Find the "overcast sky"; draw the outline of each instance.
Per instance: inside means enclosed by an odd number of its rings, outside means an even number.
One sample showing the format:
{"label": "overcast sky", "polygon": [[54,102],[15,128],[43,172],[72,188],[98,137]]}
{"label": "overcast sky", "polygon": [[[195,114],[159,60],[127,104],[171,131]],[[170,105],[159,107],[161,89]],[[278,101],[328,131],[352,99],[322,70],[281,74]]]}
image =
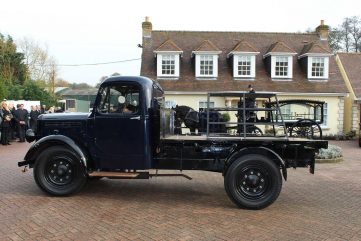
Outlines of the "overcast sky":
{"label": "overcast sky", "polygon": [[[0,0],[0,33],[9,34],[15,39],[26,37],[31,38],[47,48],[49,53],[57,60],[58,64],[83,64],[108,62],[140,58],[141,50],[137,46],[141,41],[141,24],[144,20],[145,16],[149,16],[155,30],[247,31],[278,32],[303,32],[309,28],[313,29],[319,25],[321,19],[325,19],[325,24],[337,26],[342,22],[343,18],[356,15],[361,16],[361,2],[357,0],[345,0],[341,1],[327,0],[312,0],[294,1],[290,0],[216,1],[205,0],[161,1],[156,0],[138,1],[104,0],[100,1],[66,0],[10,0]],[[102,76],[108,76],[115,72],[125,75],[140,75],[140,60],[107,65],[72,67],[59,67],[59,77],[71,82],[85,82],[92,85],[96,84]]]}

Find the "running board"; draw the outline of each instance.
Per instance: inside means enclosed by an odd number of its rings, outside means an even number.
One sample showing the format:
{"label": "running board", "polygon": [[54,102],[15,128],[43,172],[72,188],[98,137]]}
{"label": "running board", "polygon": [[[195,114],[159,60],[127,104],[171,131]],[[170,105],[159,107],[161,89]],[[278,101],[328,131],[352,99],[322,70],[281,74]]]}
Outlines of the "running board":
{"label": "running board", "polygon": [[90,178],[91,177],[104,177],[112,179],[149,179],[149,172],[107,172],[102,171],[98,172],[92,172],[88,174]]}
{"label": "running board", "polygon": [[111,179],[148,179],[154,177],[183,177],[189,180],[193,179],[187,175],[183,174],[149,174],[149,172],[109,172],[101,171],[98,171],[94,172],[88,173],[89,177],[105,177]]}
{"label": "running board", "polygon": [[193,180],[192,179],[190,176],[183,174],[149,174],[150,177],[183,177],[189,180]]}

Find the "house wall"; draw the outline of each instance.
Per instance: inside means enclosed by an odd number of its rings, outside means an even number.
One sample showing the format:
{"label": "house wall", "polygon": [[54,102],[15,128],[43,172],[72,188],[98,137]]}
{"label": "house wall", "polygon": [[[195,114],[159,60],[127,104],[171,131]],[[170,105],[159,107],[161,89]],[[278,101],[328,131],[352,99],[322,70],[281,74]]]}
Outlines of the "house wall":
{"label": "house wall", "polygon": [[360,109],[358,106],[355,102],[356,98],[349,79],[338,55],[336,55],[335,59],[338,66],[343,79],[349,93],[350,94],[346,97],[345,97],[344,118],[344,132],[347,133],[351,131],[356,131],[357,136],[359,132],[359,130],[358,132],[359,126]]}

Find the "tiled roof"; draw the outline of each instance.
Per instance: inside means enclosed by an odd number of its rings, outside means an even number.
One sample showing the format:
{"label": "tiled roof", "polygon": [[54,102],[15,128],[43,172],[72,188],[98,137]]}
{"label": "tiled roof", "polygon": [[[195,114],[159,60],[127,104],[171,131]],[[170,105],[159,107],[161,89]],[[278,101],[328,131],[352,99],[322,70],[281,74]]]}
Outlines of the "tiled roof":
{"label": "tiled roof", "polygon": [[357,98],[361,98],[361,53],[338,53],[339,58],[345,70],[353,90]]}
{"label": "tiled roof", "polygon": [[272,44],[269,48],[267,52],[268,53],[276,53],[274,52],[281,53],[295,53],[295,51],[288,46],[283,42],[276,42]]}
{"label": "tiled roof", "polygon": [[157,49],[154,50],[156,51],[181,51],[183,50],[179,48],[172,40],[169,39],[167,40],[160,45]]}
{"label": "tiled roof", "polygon": [[[247,85],[252,84],[256,91],[291,92],[314,93],[346,93],[347,90],[335,61],[333,57],[330,57],[329,66],[329,77],[328,81],[309,81],[307,78],[307,73],[303,71],[297,59],[304,47],[305,43],[317,42],[324,48],[329,50],[327,41],[320,41],[319,36],[315,33],[274,33],[252,32],[213,32],[191,31],[156,31],[152,30],[152,37],[146,46],[143,48],[141,70],[140,74],[157,80],[156,64],[153,51],[168,39],[172,39],[183,51],[183,56],[180,65],[180,75],[178,80],[168,80],[160,79],[158,80],[165,91],[183,91],[187,92],[198,91],[236,91],[247,90]],[[294,52],[299,54],[293,57],[293,76],[292,81],[273,81],[266,69],[262,56],[266,54],[272,44],[277,42],[282,42]],[[246,80],[235,80],[233,76],[232,63],[227,56],[235,47],[242,40],[252,44],[252,46],[260,52],[256,57],[256,77],[254,81]],[[195,75],[194,56],[192,56],[192,52],[201,46],[207,40],[215,45],[218,49],[222,51],[219,55],[218,64],[218,75],[217,80],[196,80]]]}
{"label": "tiled roof", "polygon": [[250,44],[246,41],[243,40],[239,42],[232,51],[233,52],[260,52],[256,49]]}
{"label": "tiled roof", "polygon": [[313,42],[309,44],[305,44],[303,49],[300,54],[301,55],[309,53],[318,53],[327,54],[331,54],[331,52],[330,50],[325,48],[320,44],[316,42]]}
{"label": "tiled roof", "polygon": [[219,51],[221,50],[210,41],[208,40],[204,40],[200,45],[199,47],[194,50],[197,51]]}

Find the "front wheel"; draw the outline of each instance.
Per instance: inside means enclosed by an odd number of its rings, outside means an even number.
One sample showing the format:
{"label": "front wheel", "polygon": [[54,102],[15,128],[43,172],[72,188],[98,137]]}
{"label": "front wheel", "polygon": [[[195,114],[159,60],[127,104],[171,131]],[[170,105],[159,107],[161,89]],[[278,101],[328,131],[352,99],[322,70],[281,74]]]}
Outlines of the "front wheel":
{"label": "front wheel", "polygon": [[225,176],[224,183],[226,192],[232,201],[241,208],[256,209],[261,209],[267,207],[275,201],[279,195],[282,187],[282,177],[279,168],[272,160],[265,156],[256,154],[250,154],[243,156],[234,161],[228,169]]}
{"label": "front wheel", "polygon": [[44,191],[52,195],[58,196],[62,196],[69,195],[78,191],[83,187],[86,182],[87,178],[84,169],[79,159],[73,152],[66,148],[61,146],[53,146],[43,151],[39,156],[34,167],[34,178],[38,186]]}

